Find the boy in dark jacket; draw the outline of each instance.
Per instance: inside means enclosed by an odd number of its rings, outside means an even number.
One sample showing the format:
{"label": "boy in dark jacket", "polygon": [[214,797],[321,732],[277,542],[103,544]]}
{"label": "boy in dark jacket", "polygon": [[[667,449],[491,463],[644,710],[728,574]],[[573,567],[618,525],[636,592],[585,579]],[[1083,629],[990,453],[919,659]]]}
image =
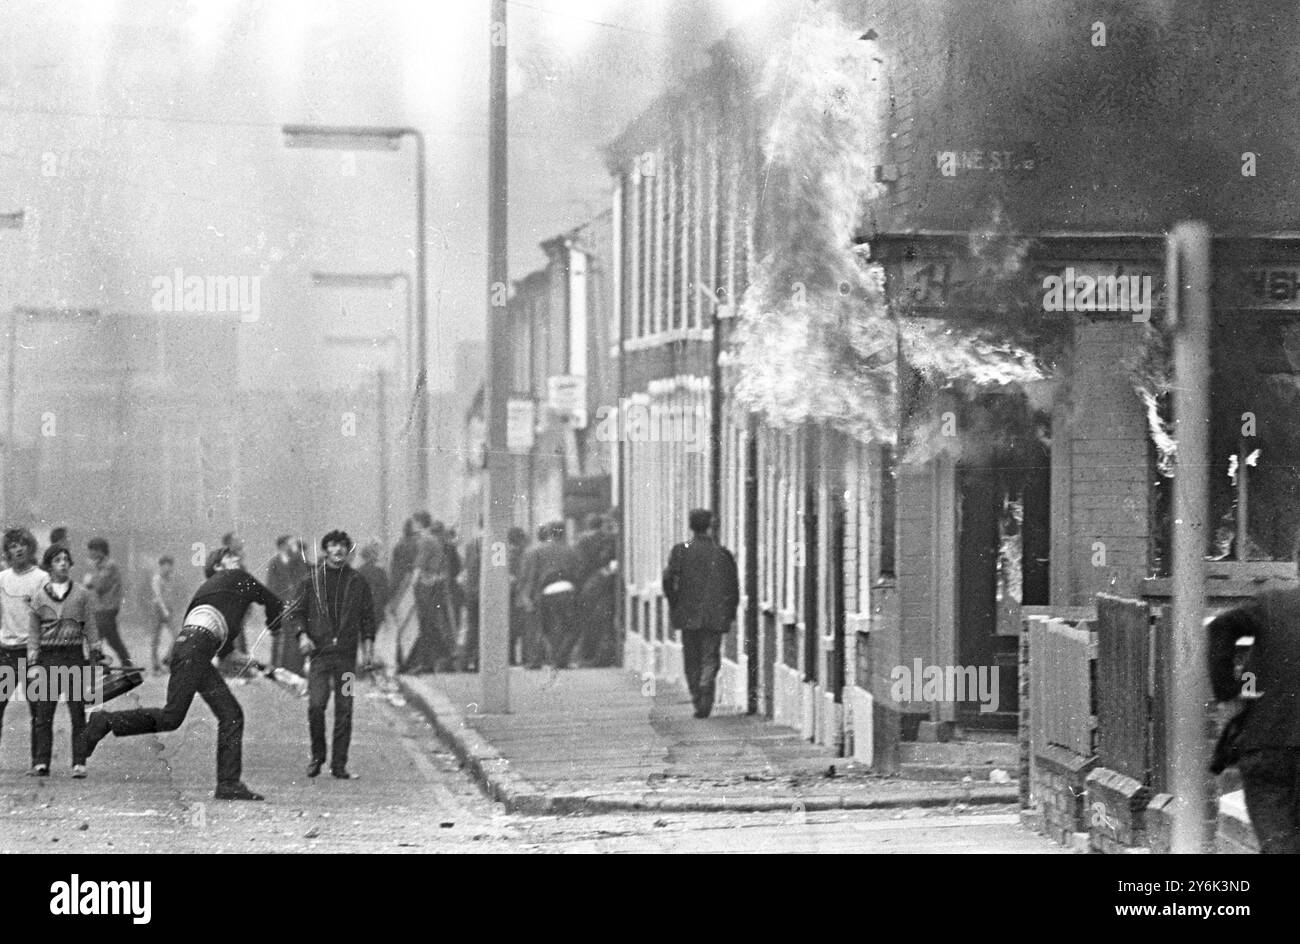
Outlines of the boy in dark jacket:
{"label": "boy in dark jacket", "polygon": [[326,559],[302,582],[287,617],[291,630],[297,637],[301,653],[308,658],[308,713],[311,754],[306,776],[317,777],[326,760],[325,712],[333,689],[335,704],[331,772],[336,779],[354,779],[347,766],[351,735],[357,649],[360,642],[364,663],[372,662],[376,626],[372,594],[366,579],[346,563],[354,544],[345,531],[337,530],[327,533],[320,544]]}

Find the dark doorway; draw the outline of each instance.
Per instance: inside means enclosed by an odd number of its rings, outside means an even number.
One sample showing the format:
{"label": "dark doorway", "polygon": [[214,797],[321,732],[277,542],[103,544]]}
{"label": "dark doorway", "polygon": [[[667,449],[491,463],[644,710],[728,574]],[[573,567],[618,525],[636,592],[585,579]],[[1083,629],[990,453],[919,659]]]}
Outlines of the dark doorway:
{"label": "dark doorway", "polygon": [[[958,536],[957,559],[957,656],[967,684],[974,678],[981,687],[957,702],[957,721],[962,727],[1014,730],[1018,721],[1018,653],[1022,606],[1049,603],[1050,454],[1046,445],[1031,433],[1009,447],[985,451],[984,455],[963,457],[957,468]],[[981,710],[993,707],[992,690],[997,689],[996,710]]]}

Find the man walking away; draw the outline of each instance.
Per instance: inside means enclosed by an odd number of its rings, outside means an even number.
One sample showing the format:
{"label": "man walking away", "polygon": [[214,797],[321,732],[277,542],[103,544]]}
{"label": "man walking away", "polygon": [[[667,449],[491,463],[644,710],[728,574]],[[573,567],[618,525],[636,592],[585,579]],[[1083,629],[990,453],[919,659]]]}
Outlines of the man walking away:
{"label": "man walking away", "polygon": [[123,596],[123,587],[120,569],[110,557],[109,543],[103,537],[94,537],[86,545],[94,569],[85,575],[84,584],[91,593],[92,609],[100,639],[111,647],[122,665],[132,665],[130,656],[119,632],[118,616]]}
{"label": "man walking away", "polygon": [[152,672],[161,675],[162,667],[170,663],[170,644],[167,655],[160,661],[159,656],[161,640],[164,632],[170,637],[174,637],[174,614],[175,606],[173,578],[174,559],[170,556],[164,555],[158,559],[157,569],[152,576],[150,585],[151,595],[150,605],[152,618],[151,649]]}
{"label": "man walking away", "polygon": [[335,701],[331,772],[336,779],[354,779],[347,766],[351,735],[357,649],[360,641],[364,664],[371,663],[376,628],[372,595],[366,579],[347,564],[354,543],[344,530],[333,530],[322,539],[323,562],[302,583],[287,616],[291,633],[297,638],[301,651],[308,659],[308,713],[311,754],[306,776],[316,778],[326,760],[325,715],[332,689]]}
{"label": "man walking away", "polygon": [[[1263,593],[1244,606],[1222,613],[1209,623],[1209,668],[1214,697],[1220,704],[1220,717],[1225,723],[1244,713],[1238,745],[1240,758],[1237,764],[1242,778],[1247,810],[1263,854],[1300,854],[1300,586]],[[1235,672],[1234,658],[1237,641],[1245,635],[1255,638],[1242,675],[1251,677],[1254,683],[1244,692]],[[1300,568],[1300,538],[1292,554]]]}
{"label": "man walking away", "polygon": [[[2,539],[4,554],[8,567],[0,571],[0,671],[12,678],[14,687],[27,685],[25,675],[20,672],[35,619],[31,605],[48,579],[48,573],[35,566],[36,538],[26,528],[16,527],[4,531]],[[0,731],[2,731],[6,704],[13,691],[9,685],[0,685]],[[35,706],[29,702],[29,710],[34,716]]]}
{"label": "man walking away", "polygon": [[714,698],[716,677],[720,667],[721,638],[732,627],[739,601],[739,587],[736,563],[732,554],[714,541],[710,534],[713,516],[710,510],[698,509],[690,511],[688,520],[692,535],[691,539],[672,548],[662,579],[663,592],[669,604],[671,625],[679,630],[682,639],[684,668],[697,718],[707,718],[711,712]]}
{"label": "man walking away", "polygon": [[580,628],[576,608],[577,590],[576,581],[581,569],[581,563],[575,551],[566,542],[563,522],[553,522],[547,528],[548,540],[538,545],[525,591],[530,602],[544,647],[550,651],[552,666],[557,670],[568,668],[571,653],[577,641]]}
{"label": "man walking away", "polygon": [[214,575],[199,587],[188,607],[180,634],[174,644],[165,707],[110,712],[102,710],[90,715],[77,748],[79,755],[89,759],[97,744],[110,732],[119,737],[174,731],[181,726],[196,694],[202,697],[217,718],[217,783],[214,798],[229,800],[264,800],[242,782],[242,753],[243,711],[213,663],[213,657],[225,658],[231,652],[249,606],[255,602],[264,606],[268,630],[275,635],[283,606],[279,598],[243,569],[239,555],[225,546],[214,551],[207,562]]}

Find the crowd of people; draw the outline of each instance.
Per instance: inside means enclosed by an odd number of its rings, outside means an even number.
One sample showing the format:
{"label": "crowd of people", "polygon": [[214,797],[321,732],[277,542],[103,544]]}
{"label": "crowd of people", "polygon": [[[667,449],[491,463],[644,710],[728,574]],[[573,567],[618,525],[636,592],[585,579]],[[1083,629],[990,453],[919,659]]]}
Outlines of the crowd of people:
{"label": "crowd of people", "polygon": [[[510,584],[510,664],[538,668],[545,664],[556,668],[612,666],[617,660],[615,617],[617,554],[616,519],[611,515],[588,515],[575,542],[570,544],[562,521],[539,526],[535,543],[530,544],[523,528],[510,528],[505,548],[487,554],[488,566],[507,566]],[[406,522],[402,539],[394,549],[388,574],[371,561],[376,604],[380,611],[392,599],[395,620],[404,625],[400,595],[411,586],[415,634],[410,647],[401,647],[401,673],[477,671],[479,659],[479,582],[484,559],[481,537],[476,535],[458,547],[455,531],[420,511]]]}
{"label": "crowd of people", "polygon": [[[49,777],[56,703],[66,701],[72,725],[72,776],[85,777],[87,760],[108,733],[121,737],[176,730],[197,694],[217,716],[217,798],[262,799],[241,780],[243,713],[224,679],[255,668],[272,671],[251,658],[243,620],[252,603],[264,608],[273,667],[306,677],[310,749],[308,776],[316,777],[328,760],[334,778],[353,779],[347,767],[351,730],[353,673],[373,665],[375,635],[387,619],[396,627],[398,663],[390,668],[403,673],[477,671],[479,660],[479,581],[482,566],[505,566],[509,574],[510,664],[530,667],[611,666],[618,662],[616,619],[617,517],[589,514],[572,544],[562,521],[541,525],[531,545],[523,529],[511,528],[505,547],[484,551],[480,535],[459,543],[455,530],[419,511],[407,521],[385,571],[378,541],[361,547],[359,567],[348,564],[356,548],[345,531],[330,531],[310,557],[300,538],[280,536],[263,584],[245,569],[243,539],[229,531],[203,562],[204,581],[186,604],[175,579],[175,558],[163,554],[149,577],[144,602],[152,672],[169,675],[164,707],[86,713],[86,692],[61,692],[30,702],[32,776]],[[4,569],[0,571],[0,666],[20,678],[40,667],[110,665],[109,648],[122,668],[136,670],[118,625],[127,583],[105,537],[94,537],[85,544],[88,561],[79,581],[72,578],[74,555],[67,528],[54,528],[43,555],[31,530],[15,526],[3,532]],[[333,737],[327,746],[324,715],[334,700]],[[0,689],[0,730],[12,692]]]}

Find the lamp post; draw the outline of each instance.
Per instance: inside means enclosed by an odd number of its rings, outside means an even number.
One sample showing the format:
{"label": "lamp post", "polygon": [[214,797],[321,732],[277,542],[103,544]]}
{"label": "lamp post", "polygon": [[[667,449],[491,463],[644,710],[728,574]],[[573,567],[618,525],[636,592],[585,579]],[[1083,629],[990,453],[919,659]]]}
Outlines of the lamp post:
{"label": "lamp post", "polygon": [[353,151],[358,150],[397,150],[403,137],[412,137],[415,142],[416,175],[415,294],[416,308],[415,387],[417,435],[416,492],[421,505],[427,504],[428,495],[427,332],[426,281],[426,205],[425,138],[419,130],[411,127],[359,126],[342,126],[287,124],[282,127],[286,147]]}
{"label": "lamp post", "polygon": [[513,371],[507,290],[509,276],[507,260],[507,107],[506,0],[492,0],[490,17],[489,84],[487,333],[488,357],[484,410],[487,455],[484,495],[484,531],[481,537],[480,600],[480,674],[482,710],[488,713],[508,713],[510,704],[509,633],[509,576],[505,567],[491,565],[495,548],[504,549],[512,517],[513,495],[513,467],[507,451],[507,406]]}
{"label": "lamp post", "polygon": [[[17,314],[10,301],[6,381],[7,385],[7,400],[3,458],[3,467],[0,476],[0,520],[8,521],[10,516],[11,472],[15,460],[14,449],[15,425]],[[25,218],[25,210],[20,210],[0,214],[0,229],[22,229]]]}

